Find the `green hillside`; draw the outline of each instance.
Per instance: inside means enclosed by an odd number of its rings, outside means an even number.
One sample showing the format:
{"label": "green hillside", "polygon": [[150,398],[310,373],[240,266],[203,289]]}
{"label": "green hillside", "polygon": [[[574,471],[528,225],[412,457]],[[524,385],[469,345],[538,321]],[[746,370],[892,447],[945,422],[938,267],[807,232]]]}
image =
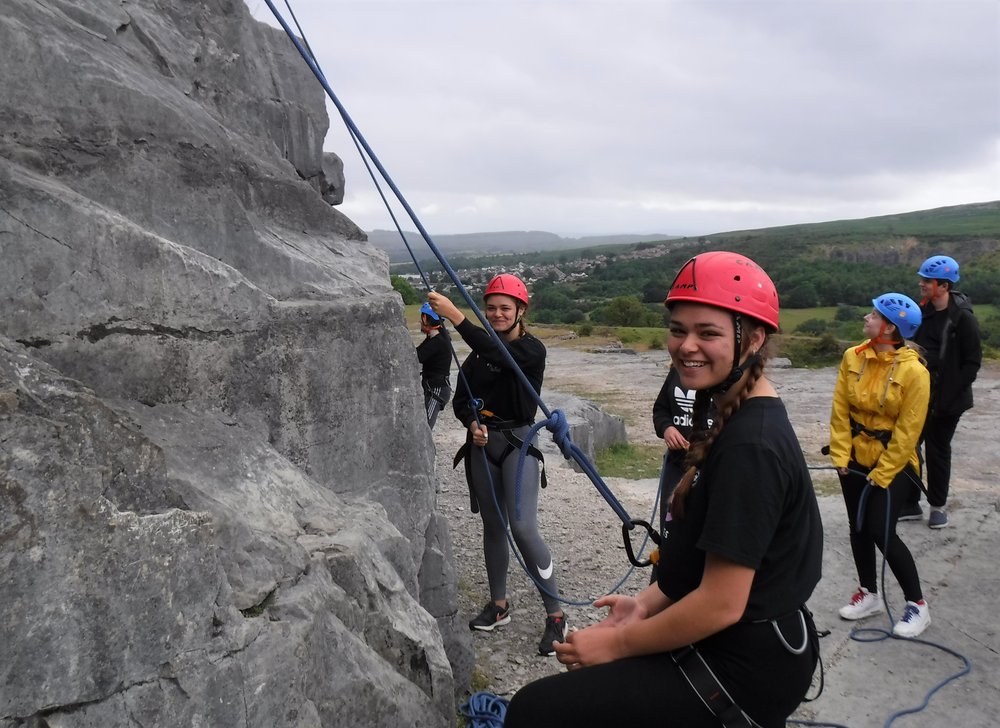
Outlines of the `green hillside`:
{"label": "green hillside", "polygon": [[[663,300],[675,273],[691,255],[708,250],[731,250],[751,257],[766,269],[777,286],[783,311],[824,308],[827,313],[818,319],[841,319],[828,330],[819,325],[812,314],[804,338],[823,339],[825,348],[835,352],[843,336],[854,338],[851,320],[855,309],[870,307],[873,296],[894,290],[917,297],[917,267],[931,254],[948,254],[961,263],[961,281],[958,288],[971,296],[978,313],[988,352],[1000,351],[1000,320],[991,304],[1000,303],[1000,200],[878,217],[725,232],[696,237],[531,253],[455,258],[448,261],[474,295],[495,271],[516,272],[526,279],[532,292],[532,318],[536,323],[652,327],[663,326]],[[457,295],[436,261],[421,263],[433,286]],[[794,335],[799,326],[783,324],[783,334]],[[782,316],[788,322],[804,317]]]}

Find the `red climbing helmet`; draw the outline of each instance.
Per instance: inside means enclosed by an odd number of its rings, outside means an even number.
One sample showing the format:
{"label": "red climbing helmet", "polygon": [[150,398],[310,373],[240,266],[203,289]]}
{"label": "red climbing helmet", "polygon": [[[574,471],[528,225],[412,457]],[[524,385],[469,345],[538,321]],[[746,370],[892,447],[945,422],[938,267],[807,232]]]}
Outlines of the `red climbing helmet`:
{"label": "red climbing helmet", "polygon": [[501,294],[509,296],[523,302],[526,307],[529,303],[529,298],[527,289],[524,283],[517,277],[511,274],[499,274],[492,279],[487,286],[483,295],[484,301],[489,295],[496,294]]}
{"label": "red climbing helmet", "polygon": [[779,303],[776,289],[768,274],[752,260],[740,254],[722,251],[712,251],[697,255],[687,261],[675,277],[665,301],[666,306],[685,301],[710,305],[750,316],[776,331],[779,323]]}

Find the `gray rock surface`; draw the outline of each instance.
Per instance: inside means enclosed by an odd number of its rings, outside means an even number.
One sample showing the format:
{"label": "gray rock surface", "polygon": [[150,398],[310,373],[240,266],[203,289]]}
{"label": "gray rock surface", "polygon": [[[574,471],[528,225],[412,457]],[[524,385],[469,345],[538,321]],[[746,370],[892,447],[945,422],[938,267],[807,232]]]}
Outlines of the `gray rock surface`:
{"label": "gray rock surface", "polygon": [[452,676],[437,623],[416,601],[386,555],[407,545],[378,503],[341,497],[311,479],[268,444],[265,437],[226,414],[189,403],[150,406],[132,401],[106,402],[4,339],[0,354],[0,388],[6,408],[0,423],[5,498],[2,563],[6,604],[0,634],[7,653],[2,665],[3,725],[19,725],[43,709],[48,725],[130,725],[130,713],[143,714],[156,725],[366,725],[367,715],[417,716],[420,725],[443,725],[452,705]]}
{"label": "gray rock surface", "polygon": [[[592,463],[597,452],[614,444],[627,442],[625,422],[621,417],[605,412],[595,403],[568,393],[547,390],[544,399],[550,411],[560,410],[565,415],[571,440],[587,458]],[[539,440],[539,447],[550,463],[553,458],[563,458],[564,456],[548,431],[542,431]],[[574,469],[582,471],[579,465],[573,458],[567,460]],[[545,416],[540,412],[539,418]]]}
{"label": "gray rock surface", "polygon": [[0,424],[0,598],[4,650],[0,665],[0,725],[206,725],[217,726],[450,725],[473,664],[469,638],[458,617],[448,522],[437,513],[431,441],[422,412],[416,361],[385,258],[334,205],[343,195],[342,165],[321,150],[328,123],[321,90],[283,34],[251,19],[241,0],[144,4],[106,0],[7,0],[0,15]]}

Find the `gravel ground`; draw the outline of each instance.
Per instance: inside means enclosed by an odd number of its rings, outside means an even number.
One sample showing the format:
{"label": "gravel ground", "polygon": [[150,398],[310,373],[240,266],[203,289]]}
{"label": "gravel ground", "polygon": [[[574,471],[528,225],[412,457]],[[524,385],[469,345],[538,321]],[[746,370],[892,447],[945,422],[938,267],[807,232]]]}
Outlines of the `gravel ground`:
{"label": "gravel ground", "polygon": [[[1000,668],[1000,639],[991,615],[1000,592],[993,558],[1000,548],[999,453],[995,443],[1000,405],[1000,372],[995,365],[985,368],[976,384],[976,408],[964,417],[956,437],[951,507],[953,528],[931,532],[923,522],[901,524],[901,534],[915,555],[935,622],[925,636],[957,645],[977,666],[972,675],[938,693],[928,713],[906,718],[905,727],[938,726],[950,722],[965,726],[995,725],[993,716],[1000,712],[1000,694],[994,678]],[[855,588],[841,497],[828,470],[815,470],[817,490],[836,494],[820,498],[825,530],[824,578],[811,603],[819,625],[834,632],[822,645],[827,672],[824,698],[802,709],[802,717],[824,716],[852,726],[881,725],[888,705],[913,703],[955,669],[949,661],[923,656],[918,663],[927,674],[911,670],[907,678],[891,683],[892,665],[883,665],[851,636],[835,611]],[[570,624],[580,627],[596,622],[604,615],[589,603],[625,580],[618,590],[631,594],[648,584],[649,570],[630,571],[621,537],[621,522],[585,474],[576,473],[559,457],[548,457],[549,487],[542,492],[538,520],[552,551],[563,597],[574,604],[566,606]],[[667,353],[592,354],[550,342],[545,389],[572,393],[598,402],[606,411],[624,417],[631,442],[656,442],[650,419],[652,405],[666,371]],[[473,633],[481,688],[509,697],[523,684],[562,669],[557,660],[536,654],[545,616],[537,592],[519,565],[512,558],[508,594],[513,606],[511,623],[490,633]],[[439,482],[439,509],[449,518],[459,576],[460,610],[468,619],[477,614],[488,597],[482,556],[480,516],[470,512],[463,470],[450,467],[453,455],[464,440],[464,432],[447,410],[434,428]],[[773,367],[769,374],[782,395],[810,465],[827,466],[818,450],[826,440],[830,398],[836,373],[834,369],[806,370]],[[630,516],[650,520],[655,496],[656,480],[604,479]],[[902,601],[890,575],[887,592],[898,610]],[[886,685],[877,698],[872,695],[872,683]]]}

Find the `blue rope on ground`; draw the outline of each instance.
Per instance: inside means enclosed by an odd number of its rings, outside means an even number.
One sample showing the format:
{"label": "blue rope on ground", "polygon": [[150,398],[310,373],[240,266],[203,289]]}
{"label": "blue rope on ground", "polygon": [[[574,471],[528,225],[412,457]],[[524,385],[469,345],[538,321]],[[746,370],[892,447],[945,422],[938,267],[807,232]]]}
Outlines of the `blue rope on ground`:
{"label": "blue rope on ground", "polygon": [[466,718],[468,728],[502,728],[509,703],[507,699],[488,692],[481,691],[471,695],[468,700],[460,706],[461,713]]}
{"label": "blue rope on ground", "polygon": [[[938,649],[959,659],[963,664],[963,668],[938,683],[927,693],[919,706],[899,710],[891,713],[882,728],[890,728],[897,718],[922,711],[927,707],[932,696],[948,684],[971,672],[972,663],[966,656],[941,644],[924,639],[900,637],[893,633],[891,628],[858,627],[851,630],[849,636],[851,640],[861,642],[877,642],[889,639],[921,644]],[[886,514],[880,578],[883,600],[890,626],[894,621],[891,609],[887,601],[885,583],[887,564],[885,556],[891,531],[891,522],[889,513],[891,496],[887,488],[886,495]],[[861,530],[867,501],[875,485],[871,485],[861,493],[856,517],[857,531]],[[850,728],[838,723],[832,723],[789,719],[787,723],[823,728]],[[851,468],[847,468],[851,472],[866,477],[869,473]],[[824,469],[817,467],[811,469]]]}

